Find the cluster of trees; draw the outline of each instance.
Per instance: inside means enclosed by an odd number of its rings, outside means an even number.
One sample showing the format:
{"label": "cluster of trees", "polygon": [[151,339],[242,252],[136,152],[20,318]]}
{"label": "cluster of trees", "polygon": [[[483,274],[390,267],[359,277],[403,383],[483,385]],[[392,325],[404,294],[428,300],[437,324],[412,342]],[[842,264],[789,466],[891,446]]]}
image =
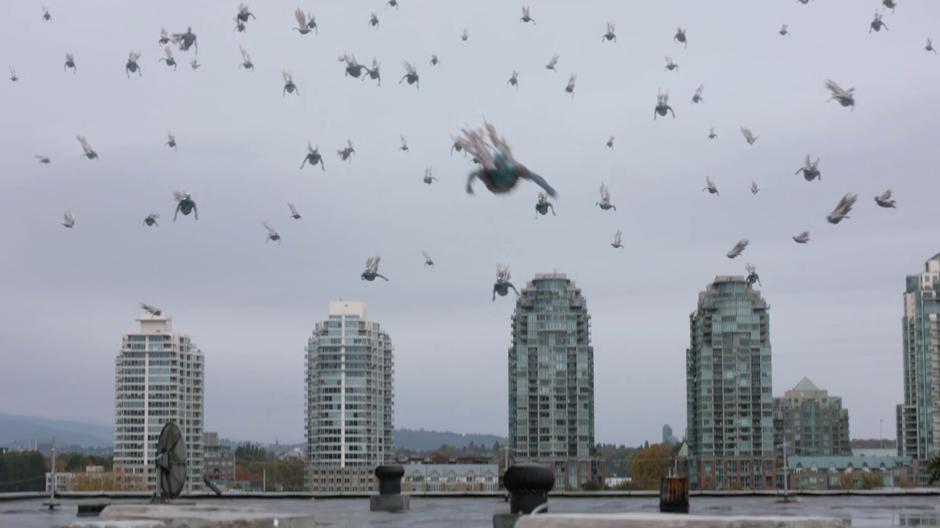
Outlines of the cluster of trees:
{"label": "cluster of trees", "polygon": [[481,443],[479,444],[472,441],[464,447],[459,447],[448,444],[441,444],[438,448],[429,450],[397,449],[396,456],[401,458],[418,456],[421,457],[445,457],[449,458],[472,457],[490,457],[494,458],[502,455],[504,449],[502,444],[495,442],[491,445]]}
{"label": "cluster of trees", "polygon": [[29,452],[10,452],[0,455],[0,492],[45,491],[45,474],[48,470],[47,462],[43,455],[37,452],[31,451]]}
{"label": "cluster of trees", "polygon": [[291,459],[279,460],[258,444],[244,443],[237,446],[235,450],[236,480],[250,481],[252,489],[267,491],[304,491],[304,461],[297,459]]}

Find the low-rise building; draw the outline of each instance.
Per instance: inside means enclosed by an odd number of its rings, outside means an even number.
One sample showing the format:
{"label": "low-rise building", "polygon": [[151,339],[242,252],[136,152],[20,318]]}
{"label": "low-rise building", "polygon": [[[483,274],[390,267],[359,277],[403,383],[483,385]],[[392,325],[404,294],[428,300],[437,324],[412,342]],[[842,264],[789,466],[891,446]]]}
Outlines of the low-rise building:
{"label": "low-rise building", "polygon": [[784,444],[788,455],[805,456],[847,456],[852,454],[849,437],[849,411],[843,407],[841,398],[830,394],[825,390],[819,388],[808,379],[804,377],[793,389],[786,391],[783,397],[774,398],[774,434],[775,452],[782,456]]}
{"label": "low-rise building", "polygon": [[73,491],[74,487],[75,474],[68,472],[56,472],[53,478],[53,473],[47,471],[46,476],[45,492],[48,493],[52,490],[53,480],[55,480],[55,489],[56,493],[69,492]]}
{"label": "low-rise building", "polygon": [[865,488],[902,487],[916,484],[915,479],[918,469],[917,459],[907,456],[790,456],[787,461],[789,489],[800,490],[861,489]]}
{"label": "low-rise building", "polygon": [[217,432],[204,432],[203,439],[204,459],[203,463],[206,477],[213,482],[227,482],[235,480],[235,458],[234,451],[230,445],[225,445],[221,443]]}
{"label": "low-rise building", "polygon": [[405,472],[402,481],[402,490],[420,492],[468,492],[497,491],[499,478],[498,464],[434,464],[412,463],[403,465]]}

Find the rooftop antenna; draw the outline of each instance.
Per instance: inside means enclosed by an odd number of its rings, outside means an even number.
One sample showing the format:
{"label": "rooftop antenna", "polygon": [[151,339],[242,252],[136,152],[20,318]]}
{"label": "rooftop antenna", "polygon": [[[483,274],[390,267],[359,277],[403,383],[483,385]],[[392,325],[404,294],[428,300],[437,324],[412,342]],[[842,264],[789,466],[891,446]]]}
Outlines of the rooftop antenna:
{"label": "rooftop antenna", "polygon": [[185,483],[187,470],[185,442],[178,426],[173,422],[167,422],[161,431],[157,446],[157,455],[155,461],[157,476],[157,487],[151,503],[165,503],[180,495]]}
{"label": "rooftop antenna", "polygon": [[[49,501],[42,505],[47,506],[50,512],[54,511],[55,509],[60,503],[55,502],[55,493],[57,485],[56,458],[55,437],[53,437],[51,451],[51,465],[50,492]],[[38,450],[38,440],[37,443],[37,452]]]}

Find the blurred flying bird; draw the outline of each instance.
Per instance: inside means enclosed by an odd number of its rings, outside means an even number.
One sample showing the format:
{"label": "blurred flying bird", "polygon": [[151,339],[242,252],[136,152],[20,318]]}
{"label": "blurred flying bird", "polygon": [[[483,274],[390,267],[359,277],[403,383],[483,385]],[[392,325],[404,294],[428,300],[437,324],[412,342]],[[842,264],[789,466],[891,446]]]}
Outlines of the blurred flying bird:
{"label": "blurred flying bird", "polygon": [[198,210],[195,202],[192,198],[190,194],[179,191],[173,192],[174,198],[178,203],[174,215],[173,221],[176,221],[178,213],[182,212],[185,217],[192,212],[195,220],[198,220]]}
{"label": "blurred flying bird", "polygon": [[98,155],[94,149],[89,144],[84,136],[78,135],[76,137],[79,142],[80,143],[84,153],[83,155],[89,160],[98,159]]}
{"label": "blurred flying bird", "polygon": [[282,74],[285,82],[282,92],[282,97],[289,93],[294,93],[296,90],[296,93],[299,97],[299,90],[292,80],[291,74],[284,70]]}
{"label": "blurred flying bird", "polygon": [[430,65],[435,66],[439,65],[440,62],[437,55],[436,54],[432,54],[430,61]]}
{"label": "blurred flying bird", "polygon": [[50,164],[52,160],[48,157],[40,155],[36,155],[34,156],[38,161],[39,163],[44,164]]}
{"label": "blurred flying bird", "polygon": [[569,78],[569,80],[565,89],[565,92],[569,94],[574,97],[575,82],[577,77],[574,73]]}
{"label": "blurred flying bird", "polygon": [[277,231],[268,223],[266,221],[262,221],[263,226],[267,232],[267,237],[266,242],[270,241],[274,241],[280,243],[281,241],[281,237]]}
{"label": "blurred flying bird", "polygon": [[298,220],[302,218],[298,211],[297,210],[294,204],[290,202],[287,203],[287,204],[291,213],[291,218],[297,220]]}
{"label": "blurred flying bird", "polygon": [[851,210],[857,198],[856,194],[849,193],[840,199],[840,201],[832,212],[827,217],[828,221],[833,224],[838,224],[845,218],[849,218],[848,214]]}
{"label": "blurred flying bird", "polygon": [[555,53],[552,57],[548,63],[549,64],[546,64],[545,68],[557,72],[556,67],[557,64],[559,59],[559,54]]}
{"label": "blurred flying bird", "polygon": [[253,70],[254,66],[250,56],[248,52],[241,45],[239,48],[243,59],[241,65],[240,63],[240,68],[243,68],[247,70]]}
{"label": "blurred flying bird", "polygon": [[610,195],[609,190],[606,184],[602,183],[600,189],[600,194],[601,200],[595,204],[603,210],[612,210],[616,211],[616,206],[610,203]]}
{"label": "blurred flying bird", "polygon": [[707,175],[706,180],[706,186],[702,190],[703,192],[706,191],[710,194],[713,194],[717,196],[720,196],[719,192],[713,181]]}
{"label": "blurred flying bird", "polygon": [[821,180],[821,172],[818,167],[820,160],[818,157],[815,162],[811,161],[810,154],[807,154],[804,162],[804,166],[797,170],[794,174],[798,174],[802,173],[806,181],[812,181],[818,178]]}
{"label": "blurred flying bird", "polygon": [[480,167],[472,171],[467,180],[466,189],[468,194],[473,194],[472,184],[475,179],[480,179],[490,192],[498,194],[509,192],[522,180],[529,180],[538,185],[553,198],[557,193],[541,176],[531,171],[524,165],[514,158],[511,149],[505,139],[499,136],[494,126],[485,122],[485,130],[472,130],[462,129],[463,136],[456,140],[474,159],[479,160]]}
{"label": "blurred flying bird", "polygon": [[11,66],[9,69],[10,69],[11,76],[10,74],[10,79],[12,82],[16,82],[20,79],[19,78],[16,73],[15,68]]}
{"label": "blurred flying bird", "polygon": [[351,155],[355,153],[355,150],[353,146],[352,142],[349,138],[347,141],[347,145],[343,148],[337,152],[342,161],[350,160]]}
{"label": "blurred flying bird", "polygon": [[700,84],[692,98],[692,103],[696,104],[700,103],[704,103],[704,100],[702,96],[702,92],[704,89],[704,84]]}
{"label": "blurred flying bird", "polygon": [[762,286],[759,276],[756,271],[756,267],[752,264],[748,263],[746,267],[747,274],[746,279],[745,278],[747,286],[753,286],[755,283]]}
{"label": "blurred flying bird", "polygon": [[665,59],[666,63],[665,70],[668,71],[678,70],[678,65],[674,62],[672,58],[666,55]]}
{"label": "blurred flying bird", "polygon": [[400,84],[406,80],[409,85],[414,84],[418,88],[420,87],[419,82],[419,77],[414,66],[410,62],[404,61],[403,65],[406,71],[405,75],[401,79],[399,83]]}
{"label": "blurred flying bird", "polygon": [[186,33],[174,33],[172,36],[173,43],[178,44],[181,51],[188,51],[192,46],[196,54],[198,54],[198,44],[196,35],[192,31],[191,27],[187,27]]}
{"label": "blurred flying bird", "polygon": [[434,262],[432,258],[430,257],[426,251],[422,250],[422,254],[425,260],[424,264],[425,268],[433,268],[434,266]]}
{"label": "blurred flying bird", "polygon": [[425,169],[423,180],[424,183],[429,185],[433,183],[434,181],[438,181],[436,177],[432,176],[432,169],[429,167]]}
{"label": "blurred flying bird", "polygon": [[884,192],[880,195],[875,197],[874,199],[876,203],[879,207],[886,208],[894,208],[896,207],[894,198],[892,199],[893,192],[889,189]]}
{"label": "blurred flying bird", "polygon": [[514,69],[510,78],[507,83],[512,86],[518,89],[518,72]]}
{"label": "blurred flying bird", "polygon": [[42,14],[42,19],[47,22],[51,21],[51,15],[49,10],[46,6],[42,6],[43,16]]}
{"label": "blurred flying bird", "polygon": [[190,63],[192,70],[196,70],[201,66],[198,62],[197,58],[193,57],[190,62]]}
{"label": "blurred flying bird", "polygon": [[710,127],[708,138],[713,140],[718,138],[718,136],[716,132],[714,127]]}
{"label": "blurred flying bird", "polygon": [[497,294],[501,296],[506,296],[510,288],[519,296],[519,292],[511,282],[511,274],[508,266],[497,265],[497,278],[493,288],[493,293],[492,300],[495,301],[495,297]]}
{"label": "blurred flying bird", "polygon": [[67,228],[72,228],[75,223],[75,218],[70,211],[66,211],[64,214],[62,225]]}
{"label": "blurred flying bird", "polygon": [[530,15],[530,6],[522,6],[522,10],[523,14],[520,20],[524,23],[532,22],[535,26],[535,21]]}
{"label": "blurred flying bird", "polygon": [[376,29],[379,25],[379,20],[376,13],[372,12],[370,17],[369,24],[372,27],[376,27]]}
{"label": "blurred flying bird", "polygon": [[[373,80],[377,80],[377,85],[380,86],[381,84],[380,69],[380,63],[373,57],[372,65],[371,69],[367,68],[366,71],[368,77]],[[361,79],[365,80],[365,76]]]}
{"label": "blurred flying bird", "polygon": [[611,246],[615,248],[621,249],[623,248],[622,241],[622,230],[617,230],[613,241],[611,245]]}
{"label": "blurred flying bird", "polygon": [[887,31],[889,29],[882,19],[883,14],[876,11],[873,19],[870,25],[869,34],[873,31],[878,32],[883,28]]}
{"label": "blurred flying bird", "polygon": [[172,49],[167,45],[164,50],[166,57],[158,59],[158,62],[161,61],[165,62],[166,66],[173,67],[174,71],[177,69],[177,63],[176,63]]}
{"label": "blurred flying bird", "polygon": [[463,41],[467,41],[469,38],[469,32],[467,28],[465,28],[462,33],[461,36],[461,40]]}
{"label": "blurred flying bird", "polygon": [[463,150],[463,146],[458,139],[451,136],[452,141],[452,145],[450,150],[451,156],[455,150],[457,152],[462,152]]}
{"label": "blurred flying bird", "polygon": [[367,258],[366,269],[361,275],[361,280],[374,281],[377,277],[382,279],[388,281],[386,277],[378,273],[378,270],[380,259],[379,255]]}
{"label": "blurred flying bird", "polygon": [[754,136],[750,129],[745,127],[740,128],[742,134],[749,145],[753,145],[757,140],[759,136]]}
{"label": "blurred flying bird", "polygon": [[549,202],[547,196],[541,191],[538,195],[538,200],[535,209],[537,213],[536,218],[537,219],[539,215],[546,215],[550,209],[554,217],[555,215],[555,211],[552,203]]}
{"label": "blurred flying bird", "polygon": [[805,244],[809,242],[810,238],[810,234],[807,230],[791,238],[798,244]]}
{"label": "blurred flying bird", "polygon": [[674,40],[685,45],[683,46],[687,49],[687,41],[686,30],[680,27],[677,27],[677,31],[674,36]]}
{"label": "blurred flying bird", "polygon": [[408,146],[407,141],[404,135],[400,135],[400,145],[399,149],[404,152],[409,151],[409,147]]}
{"label": "blurred flying bird", "polygon": [[144,303],[140,303],[140,307],[151,315],[157,317],[162,316],[162,310],[158,308]]}
{"label": "blurred flying bird", "polygon": [[167,140],[166,145],[170,148],[177,150],[177,144],[175,138],[175,137],[172,132],[168,132],[167,135]]}
{"label": "blurred flying bird", "polygon": [[614,140],[616,138],[612,135],[611,135],[605,145],[608,149],[612,149],[614,146]]}
{"label": "blurred flying bird", "polygon": [[338,58],[338,62],[345,62],[345,76],[351,76],[355,78],[360,78],[363,72],[368,72],[368,68],[365,66],[358,63],[354,55],[344,54]]}
{"label": "blurred flying bird", "polygon": [[783,24],[781,28],[778,33],[782,36],[787,36],[789,33],[787,24]]}
{"label": "blurred flying bird", "polygon": [[294,13],[298,26],[292,29],[296,30],[302,35],[306,35],[313,29],[318,30],[315,20],[313,16],[308,17],[300,7],[296,8]]}
{"label": "blurred flying bird", "polygon": [[897,5],[897,1],[895,0],[882,0],[883,5],[887,8],[892,10],[892,12],[894,12]]}
{"label": "blurred flying bird", "polygon": [[753,181],[752,180],[750,187],[750,192],[754,195],[758,194],[760,190],[757,183]]}
{"label": "blurred flying bird", "polygon": [[170,40],[167,30],[161,26],[160,37],[158,40],[158,44],[161,46],[165,46],[169,44]]}
{"label": "blurred flying bird", "polygon": [[77,69],[74,57],[71,53],[66,53],[66,59],[64,65],[64,71],[70,68],[73,70],[73,74],[77,74]]}
{"label": "blurred flying bird", "polygon": [[615,24],[612,22],[607,22],[607,27],[606,31],[602,36],[602,42],[607,41],[612,41],[616,43],[617,39],[615,32]]}
{"label": "blurred flying bird", "polygon": [[749,245],[749,240],[743,239],[738,242],[735,245],[726,255],[728,258],[733,259],[740,255],[745,249]]}
{"label": "blurred flying bird", "polygon": [[397,10],[399,7],[398,0],[388,0],[386,4],[388,6],[395,7]]}
{"label": "blurred flying bird", "polygon": [[244,4],[239,4],[238,11],[235,18],[237,22],[241,23],[243,27],[249,20],[249,18],[256,18],[254,14],[250,12],[250,10],[248,6]]}
{"label": "blurred flying bird", "polygon": [[141,53],[135,52],[130,52],[125,68],[127,77],[130,78],[130,73],[138,73],[139,76],[142,76],[142,70],[138,63],[139,58],[141,57]]}
{"label": "blurred flying bird", "polygon": [[936,53],[938,52],[934,49],[932,39],[929,37],[927,37],[926,42],[925,51],[930,52]]}
{"label": "blurred flying bird", "polygon": [[657,96],[657,103],[654,109],[654,120],[658,119],[656,115],[665,117],[667,113],[671,113],[673,118],[676,118],[675,113],[671,106],[668,104],[669,96],[668,92],[663,92],[660,90]]}
{"label": "blurred flying bird", "polygon": [[158,226],[157,220],[159,217],[159,213],[152,213],[147,215],[143,221],[143,225],[150,227],[154,226]]}

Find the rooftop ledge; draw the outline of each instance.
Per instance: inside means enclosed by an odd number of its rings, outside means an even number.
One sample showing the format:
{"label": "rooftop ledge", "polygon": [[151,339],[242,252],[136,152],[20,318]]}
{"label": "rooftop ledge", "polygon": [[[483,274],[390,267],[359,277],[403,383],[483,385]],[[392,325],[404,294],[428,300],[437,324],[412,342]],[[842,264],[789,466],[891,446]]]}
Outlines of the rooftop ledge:
{"label": "rooftop ledge", "polygon": [[711,516],[664,514],[628,513],[630,514],[545,514],[520,516],[515,525],[516,528],[700,528],[845,528],[851,524],[848,519],[843,519],[812,517],[793,517],[775,516],[757,517]]}

